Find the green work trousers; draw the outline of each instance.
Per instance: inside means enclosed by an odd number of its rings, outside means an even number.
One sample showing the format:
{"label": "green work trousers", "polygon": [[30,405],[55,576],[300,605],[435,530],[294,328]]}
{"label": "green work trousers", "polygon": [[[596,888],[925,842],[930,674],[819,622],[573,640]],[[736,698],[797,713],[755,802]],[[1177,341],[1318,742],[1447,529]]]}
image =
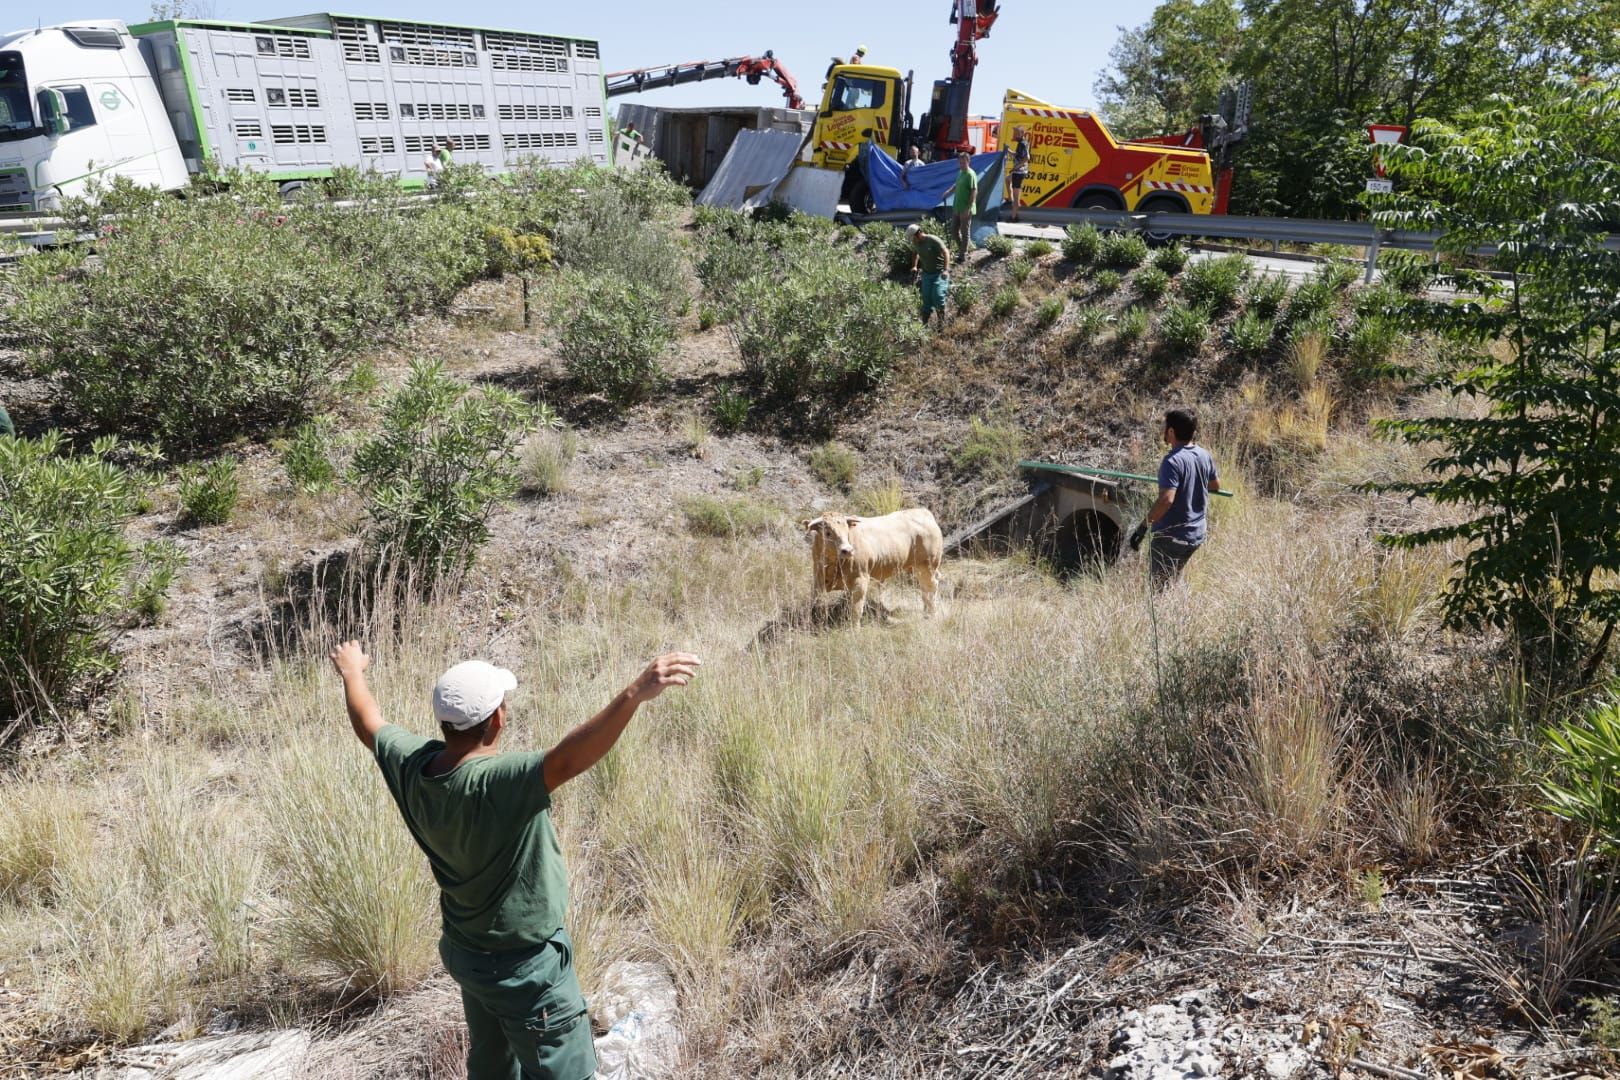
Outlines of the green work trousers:
{"label": "green work trousers", "polygon": [[935,311],[944,312],[949,286],[949,277],[942,273],[922,272],[919,279],[919,289],[921,301],[921,318],[926,323],[930,314]]}
{"label": "green work trousers", "polygon": [[467,1080],[587,1080],[595,1074],[596,1060],[588,1015],[572,961],[572,944],[562,929],[540,946],[495,953],[473,951],[441,938],[440,957],[461,990],[469,1037],[467,1065]]}

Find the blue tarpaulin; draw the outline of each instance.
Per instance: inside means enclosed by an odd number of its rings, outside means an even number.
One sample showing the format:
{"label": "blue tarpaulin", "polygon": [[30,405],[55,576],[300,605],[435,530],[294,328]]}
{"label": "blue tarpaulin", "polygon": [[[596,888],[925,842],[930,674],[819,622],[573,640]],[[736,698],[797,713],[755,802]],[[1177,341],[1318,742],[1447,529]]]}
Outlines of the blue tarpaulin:
{"label": "blue tarpaulin", "polygon": [[[934,209],[951,193],[959,169],[955,159],[912,167],[908,172],[878,145],[868,140],[859,151],[861,165],[876,208],[881,211]],[[981,214],[1000,205],[1000,163],[1003,153],[996,151],[973,156],[970,163],[980,182],[977,213]]]}

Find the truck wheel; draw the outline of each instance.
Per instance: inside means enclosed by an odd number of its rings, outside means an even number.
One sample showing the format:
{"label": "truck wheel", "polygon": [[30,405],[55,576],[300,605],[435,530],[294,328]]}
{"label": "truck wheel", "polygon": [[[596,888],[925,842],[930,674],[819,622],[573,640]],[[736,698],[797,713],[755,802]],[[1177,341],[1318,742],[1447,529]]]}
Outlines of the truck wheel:
{"label": "truck wheel", "polygon": [[1122,202],[1117,197],[1105,192],[1095,190],[1078,195],[1072,205],[1072,209],[1083,210],[1120,211],[1124,209]]}
{"label": "truck wheel", "polygon": [[863,215],[874,213],[876,209],[875,204],[865,178],[861,175],[857,166],[851,166],[846,175],[840,199],[849,206],[852,214]]}
{"label": "truck wheel", "polygon": [[304,181],[296,180],[283,182],[279,186],[280,199],[285,203],[292,202],[300,191],[306,186]]}
{"label": "truck wheel", "polygon": [[[1186,209],[1178,200],[1155,196],[1144,200],[1137,208],[1137,212],[1146,213],[1186,213]],[[1163,246],[1174,241],[1177,234],[1166,231],[1145,230],[1144,235],[1151,246]]]}

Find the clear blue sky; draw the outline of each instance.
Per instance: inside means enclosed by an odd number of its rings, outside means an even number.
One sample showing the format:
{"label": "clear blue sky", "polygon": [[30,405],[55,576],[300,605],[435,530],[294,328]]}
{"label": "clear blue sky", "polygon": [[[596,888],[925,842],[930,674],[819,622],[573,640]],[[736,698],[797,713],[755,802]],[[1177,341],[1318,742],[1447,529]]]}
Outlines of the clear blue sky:
{"label": "clear blue sky", "polygon": [[[919,88],[947,75],[954,28],[947,22],[952,0],[813,0],[799,4],[774,0],[698,2],[638,0],[544,5],[508,0],[342,0],[341,11],[539,31],[598,38],[608,71],[682,61],[758,53],[771,48],[796,76],[807,99],[817,96],[828,58],[867,45],[869,61],[915,72]],[[1002,15],[990,38],[982,42],[973,98],[975,113],[998,113],[1001,92],[1011,86],[1064,106],[1089,107],[1095,104],[1092,86],[1122,25],[1135,26],[1147,20],[1156,0],[1119,0],[1105,4],[1050,0],[1001,0]],[[133,23],[149,17],[151,0],[75,0],[47,5],[35,0],[8,7],[0,31],[42,20],[47,23],[83,18],[122,18]],[[615,100],[674,106],[780,102],[774,86],[751,87],[740,80],[722,80]],[[319,11],[317,3],[301,6],[294,0],[211,0],[213,18],[249,20]],[[927,89],[914,99],[914,113],[926,107]]]}

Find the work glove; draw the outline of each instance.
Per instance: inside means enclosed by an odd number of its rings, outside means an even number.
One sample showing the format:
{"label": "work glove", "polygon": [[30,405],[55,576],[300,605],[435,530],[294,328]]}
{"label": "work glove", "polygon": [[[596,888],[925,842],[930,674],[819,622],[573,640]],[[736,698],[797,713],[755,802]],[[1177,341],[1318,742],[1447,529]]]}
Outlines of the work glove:
{"label": "work glove", "polygon": [[1146,535],[1148,528],[1148,523],[1144,520],[1143,522],[1139,523],[1129,536],[1128,541],[1131,550],[1135,551],[1139,549]]}

